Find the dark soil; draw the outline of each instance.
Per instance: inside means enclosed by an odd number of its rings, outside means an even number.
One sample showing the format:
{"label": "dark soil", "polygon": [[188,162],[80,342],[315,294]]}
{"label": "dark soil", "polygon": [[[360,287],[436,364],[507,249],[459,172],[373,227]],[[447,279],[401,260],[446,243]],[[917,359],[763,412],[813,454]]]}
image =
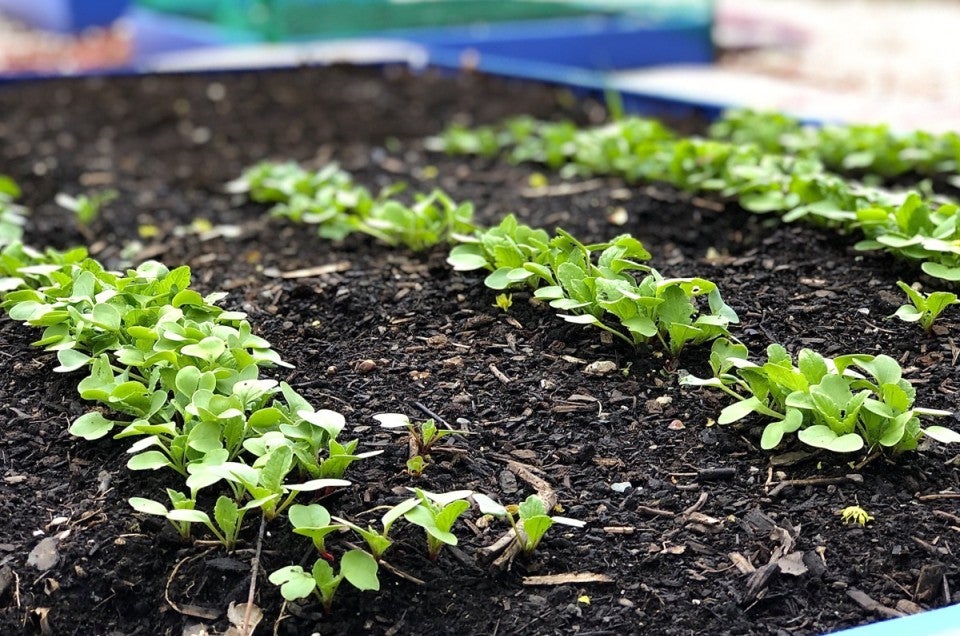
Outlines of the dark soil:
{"label": "dark soil", "polygon": [[[313,563],[309,540],[291,535],[283,518],[267,526],[255,600],[266,614],[258,633],[509,634],[817,634],[877,620],[891,611],[930,608],[960,601],[958,462],[955,452],[936,445],[894,460],[878,458],[863,466],[790,448],[773,455],[758,450],[760,420],[738,427],[711,426],[725,400],[716,393],[677,387],[677,369],[706,373],[707,348],[688,349],[678,361],[602,341],[597,332],[569,325],[518,292],[508,314],[496,309],[479,276],[450,272],[441,250],[418,256],[355,236],[336,246],[303,229],[265,220],[264,208],[224,195],[223,185],[256,160],[338,161],[373,188],[400,179],[423,191],[439,185],[458,200],[474,200],[480,219],[491,224],[511,210],[528,223],[550,228],[560,225],[589,242],[631,231],[654,252],[654,265],[670,276],[699,275],[715,280],[743,321],[737,332],[757,355],[771,342],[833,354],[845,352],[888,353],[901,360],[926,407],[957,408],[957,312],[948,312],[933,335],[886,317],[900,304],[894,281],[917,279],[917,270],[883,256],[855,254],[848,238],[747,214],[733,205],[692,199],[667,188],[601,180],[580,194],[533,196],[525,189],[533,169],[424,152],[421,139],[450,122],[486,123],[510,114],[597,119],[603,110],[555,88],[470,76],[408,75],[405,71],[331,68],[272,73],[60,81],[10,86],[0,92],[0,169],[21,183],[33,215],[27,239],[36,246],[88,243],[94,255],[114,267],[142,224],[160,229],[137,254],[191,267],[201,291],[222,290],[297,369],[279,374],[319,407],[341,410],[364,448],[385,450],[348,474],[355,484],[325,504],[366,524],[371,507],[401,500],[413,484],[435,492],[469,487],[512,502],[534,491],[507,463],[518,461],[551,483],[567,516],[588,521],[585,530],[555,528],[533,557],[517,559],[508,571],[490,572],[474,555],[504,532],[499,524],[484,528],[475,514],[456,530],[461,542],[433,564],[425,558],[420,529],[400,525],[389,563],[424,582],[423,586],[383,571],[379,595],[344,588],[329,616],[314,603],[283,605],[265,574],[291,563]],[[195,622],[223,631],[228,603],[245,601],[258,527],[246,527],[241,548],[230,555],[211,544],[182,545],[163,523],[134,513],[125,502],[131,496],[162,498],[174,475],[128,472],[124,441],[85,442],[67,434],[68,423],[88,408],[76,395],[77,376],[51,373],[56,357],[30,349],[37,333],[3,318],[0,357],[0,633],[177,634]],[[406,440],[375,428],[371,415],[389,410],[439,419],[473,434],[454,437],[418,480],[404,474]],[[86,233],[50,203],[56,193],[106,187],[121,193]],[[528,576],[569,573],[604,574],[609,583],[526,585]],[[59,536],[57,564],[40,571],[26,560],[42,538]],[[238,229],[238,237],[174,232],[197,218]],[[843,524],[837,511],[858,502],[876,518],[864,528]],[[285,280],[275,274],[338,262],[340,272]],[[613,360],[619,371],[603,377],[585,373],[588,363]],[[767,566],[771,558],[795,552],[795,569]],[[850,597],[859,590],[881,606],[870,612]],[[629,219],[621,228],[606,219],[619,206]],[[334,552],[345,549],[340,538],[329,540]]]}

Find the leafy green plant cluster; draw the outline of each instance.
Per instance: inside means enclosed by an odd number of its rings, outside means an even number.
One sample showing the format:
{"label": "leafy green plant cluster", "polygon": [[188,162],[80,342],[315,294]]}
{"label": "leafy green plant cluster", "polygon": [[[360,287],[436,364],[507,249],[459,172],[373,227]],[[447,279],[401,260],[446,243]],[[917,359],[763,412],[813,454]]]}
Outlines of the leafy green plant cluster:
{"label": "leafy green plant cluster", "polygon": [[[341,189],[350,201],[365,201],[353,228],[371,235],[387,244],[422,249],[446,241],[455,242],[447,262],[458,271],[490,270],[484,284],[497,291],[526,286],[536,291],[534,295],[566,313],[559,314],[563,319],[576,324],[593,325],[635,346],[656,339],[674,356],[686,345],[705,342],[728,333],[728,326],[738,320],[734,311],[724,303],[715,284],[702,278],[665,278],[652,268],[639,262],[651,257],[639,241],[626,234],[604,244],[585,245],[561,229],[552,237],[545,231],[520,224],[509,214],[498,226],[481,230],[471,224],[472,204],[456,204],[440,190],[421,198],[409,209],[386,194],[373,203],[367,194],[352,194],[356,188],[348,174],[331,165],[315,174],[288,164],[258,164],[231,187],[236,191],[248,190],[252,198],[261,201],[289,200],[292,192],[314,193],[323,190],[323,201],[339,200],[335,192]],[[426,231],[421,223],[403,220],[404,210],[411,210],[414,219],[434,219],[425,223],[433,229]],[[397,212],[395,223],[381,223],[388,213],[375,210]],[[441,208],[446,211],[443,220],[430,211]],[[284,213],[284,217],[295,222],[304,218]],[[645,277],[638,283],[632,272],[641,272]],[[609,320],[619,324],[619,328],[608,325]],[[518,123],[513,134],[520,135]]]}
{"label": "leafy green plant cluster", "polygon": [[[201,295],[190,288],[190,271],[185,266],[171,270],[151,260],[123,274],[107,271],[82,249],[42,254],[15,242],[0,252],[0,272],[19,285],[5,294],[2,306],[12,318],[44,330],[34,345],[58,353],[58,372],[87,371],[77,388],[82,399],[101,404],[122,417],[109,417],[96,408],[74,420],[69,432],[92,441],[112,434],[117,439],[132,439],[127,466],[132,470],[172,469],[185,478],[185,492],[171,490],[167,493],[171,508],[153,500],[138,498],[130,502],[138,511],[166,516],[186,538],[193,523],[205,524],[229,549],[234,546],[244,513],[255,508],[269,520],[287,508],[299,493],[348,485],[341,477],[351,463],[375,453],[356,454],[357,441],[340,441],[345,418],[334,411],[317,411],[288,385],[260,377],[261,368],[286,365],[265,339],[255,335],[243,314],[216,306],[223,294]],[[197,509],[201,491],[222,481],[229,493],[216,500],[213,517]]]}
{"label": "leafy green plant cluster", "polygon": [[[557,315],[569,322],[598,327],[634,346],[656,339],[671,355],[677,355],[684,346],[709,341],[721,336],[729,336],[728,325],[738,322],[737,314],[724,303],[715,283],[701,278],[665,278],[653,268],[640,262],[650,258],[650,254],[638,240],[626,233],[606,243],[586,245],[561,229],[552,238],[545,232],[519,223],[510,214],[497,226],[461,239],[463,243],[452,248],[448,261],[458,272],[485,269],[491,272],[484,281],[487,286],[496,290],[526,286],[534,289],[534,296],[565,312]],[[705,308],[698,301],[699,297],[706,297]],[[643,277],[638,281],[633,272],[640,272]],[[608,325],[612,320],[619,328]]]}
{"label": "leafy green plant cluster", "polygon": [[760,364],[749,361],[746,346],[718,338],[712,347],[710,362],[714,377],[703,379],[688,375],[680,379],[683,385],[716,387],[737,400],[721,411],[717,421],[721,425],[736,422],[753,413],[768,419],[761,438],[761,447],[766,450],[776,448],[786,435],[795,433],[800,442],[810,446],[840,453],[855,452],[865,447],[871,450],[887,450],[896,453],[915,449],[924,435],[943,443],[960,443],[960,434],[942,426],[921,427],[920,416],[947,416],[950,412],[914,406],[916,390],[902,376],[902,370],[897,361],[886,355],[853,354],[827,358],[809,349],[801,350],[795,359],[779,344],[768,346],[766,363]]}
{"label": "leafy green plant cluster", "polygon": [[[394,542],[391,535],[399,519],[423,529],[429,559],[435,561],[445,545],[457,546],[458,540],[453,531],[455,524],[470,507],[470,497],[476,502],[481,513],[508,519],[524,554],[530,554],[537,548],[551,526],[558,524],[581,528],[586,524],[582,521],[550,515],[539,496],[533,494],[518,506],[502,506],[486,495],[468,490],[434,493],[411,487],[413,496],[388,508],[381,518],[379,528],[363,527],[343,518],[332,516],[326,508],[319,504],[291,506],[288,517],[295,533],[310,537],[319,554],[310,573],[295,565],[282,568],[270,574],[270,581],[281,586],[281,594],[289,601],[301,599],[314,594],[328,611],[339,586],[345,580],[360,590],[378,590],[380,585],[377,573],[384,556]],[[326,539],[330,534],[344,531],[353,532],[366,542],[367,550],[352,549],[344,554],[340,561],[340,570],[336,574],[328,562],[333,558],[326,549]]]}
{"label": "leafy green plant cluster", "polygon": [[[775,448],[786,434],[795,432],[802,443],[838,452],[852,452],[864,448],[891,448],[897,452],[914,449],[923,433],[939,441],[953,442],[955,433],[943,427],[920,428],[919,416],[946,413],[912,406],[916,390],[901,377],[898,364],[886,356],[854,354],[830,360],[811,350],[802,351],[798,369],[780,344],[769,347],[769,361],[761,366],[747,361],[747,348],[732,341],[728,327],[739,319],[723,301],[715,284],[702,278],[666,278],[642,262],[651,256],[640,242],[626,234],[605,243],[586,245],[560,229],[555,235],[521,224],[510,214],[499,225],[467,235],[457,234],[447,262],[458,271],[487,270],[485,285],[497,291],[526,287],[532,289],[535,297],[564,312],[558,315],[569,322],[596,326],[635,346],[656,339],[674,356],[686,345],[714,341],[710,360],[715,376],[705,381],[686,376],[684,383],[719,387],[739,400],[720,414],[720,423],[731,423],[753,412],[775,419],[766,428],[761,445],[765,450]],[[756,158],[756,149],[741,150],[710,141],[682,140],[676,145],[694,153],[670,169],[694,175],[694,166],[710,166],[698,161],[695,150],[700,142],[718,147],[719,166],[729,166],[736,157],[738,178],[746,181],[751,175],[750,157]],[[580,140],[577,129],[565,124],[533,124],[526,118],[520,126],[493,136],[494,141],[544,139],[543,127]],[[933,295],[916,299],[924,303],[916,318],[932,321],[950,298]],[[826,173],[829,179],[816,187],[837,184],[838,196],[843,196],[840,177]],[[846,212],[829,213],[822,208],[818,213],[836,223]],[[576,153],[577,144],[567,139],[566,153]],[[705,178],[703,187],[714,188],[720,186]],[[769,157],[770,161],[789,161],[784,157]],[[487,140],[482,145],[490,152],[493,144]],[[706,308],[698,306],[706,295]]]}
{"label": "leafy green plant cluster", "polygon": [[782,113],[757,111],[748,109],[734,109],[724,113],[709,129],[709,137],[739,144],[755,144],[767,153],[787,154],[815,158],[833,170],[856,170],[887,177],[911,173],[922,175],[954,175],[958,170],[960,158],[960,134],[952,131],[938,134],[923,131],[897,132],[883,124],[826,124],[822,126],[805,125],[798,119]]}
{"label": "leafy green plant cluster", "polygon": [[[321,504],[295,505],[296,496],[305,491],[325,492],[351,483],[341,478],[351,464],[382,452],[357,453],[358,440],[341,441],[346,418],[334,411],[315,408],[285,383],[259,377],[261,368],[286,365],[264,339],[254,335],[244,315],[218,307],[222,294],[202,296],[190,288],[190,269],[182,267],[171,270],[152,260],[124,273],[108,271],[82,249],[40,252],[20,244],[18,237],[0,240],[0,274],[5,284],[1,307],[14,319],[44,330],[34,345],[58,353],[58,372],[87,371],[77,388],[82,398],[102,405],[73,420],[69,432],[91,441],[108,436],[133,440],[127,465],[130,470],[171,469],[184,478],[185,489],[166,488],[166,502],[135,496],[128,502],[137,512],[166,518],[185,540],[196,525],[203,526],[228,549],[235,549],[247,515],[251,512],[269,521],[286,512],[295,533],[310,537],[320,554],[309,573],[299,566],[284,567],[269,576],[288,600],[315,594],[327,610],[343,580],[360,590],[379,590],[378,564],[391,544],[390,529],[399,518],[423,529],[429,557],[435,561],[444,545],[457,545],[453,526],[469,507],[470,490],[436,493],[412,488],[413,496],[390,508],[382,517],[382,529],[365,528],[329,513]],[[400,423],[416,436],[418,453],[428,454],[434,445],[453,431],[439,430],[432,420],[416,426],[400,414],[383,414],[385,426]],[[337,559],[325,548],[326,536],[338,531],[353,531],[365,541],[370,551],[350,548]],[[201,508],[213,500],[210,513]]]}
{"label": "leafy green plant cluster", "polygon": [[415,194],[413,203],[408,205],[393,196],[405,188],[400,184],[391,186],[375,197],[365,188],[354,183],[352,176],[332,163],[317,171],[306,170],[294,163],[264,162],[250,168],[238,179],[228,184],[228,191],[248,194],[253,201],[274,204],[269,213],[274,217],[317,226],[318,235],[326,239],[341,240],[353,232],[365,233],[388,245],[395,246],[402,245],[414,251],[421,251],[451,240],[452,234],[473,232],[473,207],[470,203],[457,204],[438,189],[426,195]]}
{"label": "leafy green plant cluster", "polygon": [[555,524],[581,528],[585,525],[583,521],[560,516],[551,516],[540,496],[532,495],[519,504],[504,506],[487,496],[476,492],[473,497],[482,513],[499,518],[505,518],[510,525],[523,552],[529,554],[536,550],[548,530]]}
{"label": "leafy green plant cluster", "polygon": [[[860,234],[865,238],[855,245],[858,250],[880,250],[922,263],[922,269],[930,276],[952,281],[960,281],[960,237],[958,205],[925,197],[918,192],[897,193],[852,182],[830,171],[817,158],[770,153],[755,144],[741,144],[711,139],[673,137],[654,121],[636,118],[628,118],[595,128],[580,129],[568,123],[539,122],[529,125],[531,132],[523,137],[510,134],[493,134],[510,161],[531,161],[556,167],[567,176],[613,174],[632,180],[662,181],[692,192],[715,192],[738,201],[745,209],[759,213],[779,213],[786,222],[800,220]],[[477,145],[465,141],[472,131],[453,127],[431,142],[433,148],[462,153]],[[491,132],[484,128],[475,134],[490,138]],[[508,122],[501,130],[510,130],[514,123]],[[492,149],[484,144],[484,153]]]}
{"label": "leafy green plant cluster", "polygon": [[[23,233],[23,227],[26,222],[26,209],[14,202],[21,194],[19,186],[7,176],[0,174],[0,247],[21,240]],[[0,292],[4,291],[4,282],[0,279]]]}
{"label": "leafy green plant cluster", "polygon": [[925,331],[930,331],[936,318],[949,306],[959,304],[957,295],[951,292],[937,291],[926,294],[919,291],[902,281],[898,281],[897,285],[906,295],[909,302],[899,307],[891,317],[895,317],[906,322],[918,322]]}
{"label": "leafy green plant cluster", "polygon": [[433,418],[417,423],[412,422],[407,415],[397,413],[384,413],[373,416],[383,428],[392,430],[402,428],[408,433],[411,446],[411,455],[407,462],[407,472],[415,477],[419,477],[426,468],[427,460],[436,444],[446,437],[453,435],[465,435],[467,431],[439,428]]}
{"label": "leafy green plant cluster", "polygon": [[75,196],[64,193],[59,193],[54,200],[58,205],[72,213],[81,226],[88,226],[98,218],[103,205],[117,198],[118,194],[115,190],[106,190],[93,194],[82,194]]}

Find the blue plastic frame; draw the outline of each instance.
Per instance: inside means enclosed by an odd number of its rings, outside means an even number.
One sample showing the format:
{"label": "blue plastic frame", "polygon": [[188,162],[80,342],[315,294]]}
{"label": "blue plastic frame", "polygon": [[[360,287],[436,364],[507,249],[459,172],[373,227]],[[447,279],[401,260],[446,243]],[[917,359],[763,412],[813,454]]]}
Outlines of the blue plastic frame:
{"label": "blue plastic frame", "polygon": [[0,11],[31,26],[61,33],[77,33],[93,27],[107,26],[123,15],[130,5],[131,0],[0,0]]}

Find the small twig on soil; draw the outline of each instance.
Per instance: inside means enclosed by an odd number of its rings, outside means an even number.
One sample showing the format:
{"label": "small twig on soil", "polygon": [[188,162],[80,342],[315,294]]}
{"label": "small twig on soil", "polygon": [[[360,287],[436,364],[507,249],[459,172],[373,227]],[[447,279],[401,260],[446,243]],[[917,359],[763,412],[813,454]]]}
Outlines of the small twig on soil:
{"label": "small twig on soil", "polygon": [[432,418],[441,424],[448,429],[453,430],[451,426],[442,417],[438,415],[419,401],[416,401],[412,404],[426,414],[428,417]]}
{"label": "small twig on soil", "polygon": [[922,495],[918,496],[919,501],[929,501],[943,499],[960,499],[960,493],[932,493],[934,494]]}
{"label": "small twig on soil", "polygon": [[636,509],[639,512],[653,516],[675,517],[676,513],[666,510],[651,507],[643,505],[638,505]]}
{"label": "small twig on soil", "polygon": [[286,613],[287,602],[285,599],[282,604],[277,618],[274,623],[273,632],[273,636],[278,636],[280,623],[287,618]]}
{"label": "small twig on soil", "polygon": [[862,475],[856,474],[848,474],[840,477],[821,477],[798,479],[784,480],[780,482],[768,493],[770,497],[775,497],[788,487],[795,486],[805,486],[832,485],[846,483],[862,483],[863,479]]}
{"label": "small twig on soil", "polygon": [[[480,549],[481,556],[487,560],[493,559],[492,566],[501,569],[511,562],[522,549],[522,545],[513,529],[505,533],[493,544]],[[548,482],[534,474],[531,469],[515,461],[507,461],[507,469],[534,488],[548,511],[552,510],[557,504],[557,495]],[[518,521],[517,528],[522,534],[522,521]]]}
{"label": "small twig on soil", "polygon": [[610,534],[630,535],[635,534],[636,528],[629,526],[606,526],[602,528],[605,533]]}
{"label": "small twig on soil", "polygon": [[599,189],[605,187],[606,183],[600,179],[592,179],[578,183],[563,183],[553,186],[546,186],[538,188],[526,188],[521,191],[521,195],[526,198],[538,198],[560,196],[566,196],[584,193]]}
{"label": "small twig on soil", "polygon": [[524,577],[522,582],[524,586],[544,586],[593,583],[612,583],[615,581],[607,575],[598,573],[583,572],[581,573],[569,573],[548,575],[530,576]]}
{"label": "small twig on soil", "polygon": [[208,608],[201,608],[194,606],[180,606],[171,599],[170,594],[170,589],[174,579],[181,567],[187,562],[201,558],[212,552],[215,548],[210,548],[200,553],[183,558],[177,563],[171,572],[166,583],[164,591],[164,598],[168,605],[178,613],[196,617],[212,619],[217,617],[221,614],[217,611],[213,616],[209,616],[210,611],[205,612],[199,612],[196,610],[205,610]]}
{"label": "small twig on soil", "polygon": [[860,471],[867,465],[874,460],[882,455],[881,451],[876,451],[869,455],[864,459],[853,467],[855,470]]}
{"label": "small twig on soil", "polygon": [[512,379],[499,370],[495,365],[491,363],[488,368],[495,377],[503,384],[508,385],[512,383]]}
{"label": "small twig on soil", "polygon": [[940,510],[933,510],[931,514],[945,518],[956,523],[960,523],[960,516],[958,516],[948,512]]}
{"label": "small twig on soil", "polygon": [[686,517],[699,510],[706,502],[709,496],[707,492],[702,492],[696,502],[682,512],[681,516]]}
{"label": "small twig on soil", "polygon": [[846,593],[848,597],[864,609],[875,613],[886,618],[895,618],[903,616],[903,613],[891,608],[882,605],[857,588],[851,588]]}
{"label": "small twig on soil", "polygon": [[255,594],[259,568],[259,564],[266,522],[265,516],[261,515],[260,524],[255,554],[253,555],[251,570],[251,580],[248,592],[247,605],[242,624],[240,628],[241,632],[244,636],[249,636],[249,628]]}

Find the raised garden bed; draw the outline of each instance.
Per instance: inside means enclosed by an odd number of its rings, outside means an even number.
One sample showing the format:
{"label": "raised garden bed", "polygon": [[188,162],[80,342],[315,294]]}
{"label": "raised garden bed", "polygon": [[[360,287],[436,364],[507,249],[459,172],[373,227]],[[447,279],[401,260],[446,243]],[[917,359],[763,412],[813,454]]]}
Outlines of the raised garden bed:
{"label": "raised garden bed", "polygon": [[[295,369],[266,372],[288,382],[315,406],[341,411],[364,449],[386,451],[351,469],[352,486],[325,503],[342,515],[372,523],[369,508],[403,499],[411,485],[438,492],[469,487],[511,502],[532,493],[514,461],[551,483],[567,516],[588,522],[586,529],[553,530],[532,557],[517,559],[509,571],[489,572],[473,555],[503,530],[478,523],[458,527],[459,546],[428,562],[419,528],[401,527],[388,561],[424,585],[382,571],[380,594],[343,589],[328,617],[314,604],[286,607],[278,633],[745,633],[818,634],[873,621],[892,611],[955,604],[960,575],[956,553],[958,476],[955,449],[934,445],[891,461],[879,457],[861,467],[833,456],[760,451],[758,420],[731,427],[712,425],[727,400],[718,394],[677,386],[677,370],[707,375],[708,346],[688,347],[674,362],[648,350],[601,342],[596,332],[563,322],[519,291],[505,314],[478,275],[453,273],[442,248],[416,256],[353,235],[338,245],[266,217],[265,208],[224,193],[224,184],[261,158],[291,159],[319,166],[334,159],[374,190],[401,179],[420,191],[440,186],[456,199],[475,202],[478,220],[493,225],[509,211],[534,227],[561,226],[585,241],[603,241],[628,231],[646,244],[654,266],[669,276],[702,276],[715,282],[743,322],[735,333],[755,352],[775,341],[794,351],[886,353],[901,362],[925,407],[955,409],[957,386],[956,312],[945,312],[929,335],[912,324],[883,320],[903,302],[894,283],[919,278],[919,269],[881,254],[853,252],[853,239],[748,214],[734,205],[684,195],[665,186],[630,185],[606,177],[567,185],[548,172],[551,187],[529,187],[536,168],[440,155],[424,150],[423,139],[453,120],[483,124],[513,114],[598,120],[605,114],[597,104],[576,104],[564,90],[472,76],[409,76],[405,72],[332,68],[258,74],[124,78],[45,82],[0,92],[0,169],[22,184],[24,204],[34,209],[26,241],[37,246],[90,245],[92,254],[112,267],[144,226],[157,230],[137,256],[191,266],[200,292],[229,291],[225,306],[242,311]],[[126,442],[79,440],[66,432],[70,422],[90,408],[77,397],[75,376],[51,373],[57,358],[29,348],[37,333],[3,318],[1,471],[0,590],[0,632],[179,633],[191,622],[224,628],[227,604],[246,601],[256,525],[244,529],[238,552],[180,542],[166,523],[133,512],[125,500],[178,484],[174,474],[126,471]],[[447,442],[462,452],[438,453],[419,479],[404,474],[407,441],[377,428],[372,414],[400,411],[418,419],[434,415],[473,433]],[[263,574],[293,563],[313,563],[309,541],[290,534],[282,517],[267,526],[256,598],[268,632],[280,616],[282,599]],[[120,193],[87,232],[75,231],[53,196],[109,186]],[[26,562],[42,538],[69,530],[56,547],[57,561],[39,568]],[[777,550],[797,554],[792,572],[753,577]],[[538,585],[528,577],[572,573],[608,578],[609,582]],[[858,503],[875,518],[865,527],[844,524],[838,511]],[[219,232],[175,232],[203,218]],[[880,604],[879,613],[862,609],[858,592]],[[614,373],[590,374],[600,360],[615,363]]]}

